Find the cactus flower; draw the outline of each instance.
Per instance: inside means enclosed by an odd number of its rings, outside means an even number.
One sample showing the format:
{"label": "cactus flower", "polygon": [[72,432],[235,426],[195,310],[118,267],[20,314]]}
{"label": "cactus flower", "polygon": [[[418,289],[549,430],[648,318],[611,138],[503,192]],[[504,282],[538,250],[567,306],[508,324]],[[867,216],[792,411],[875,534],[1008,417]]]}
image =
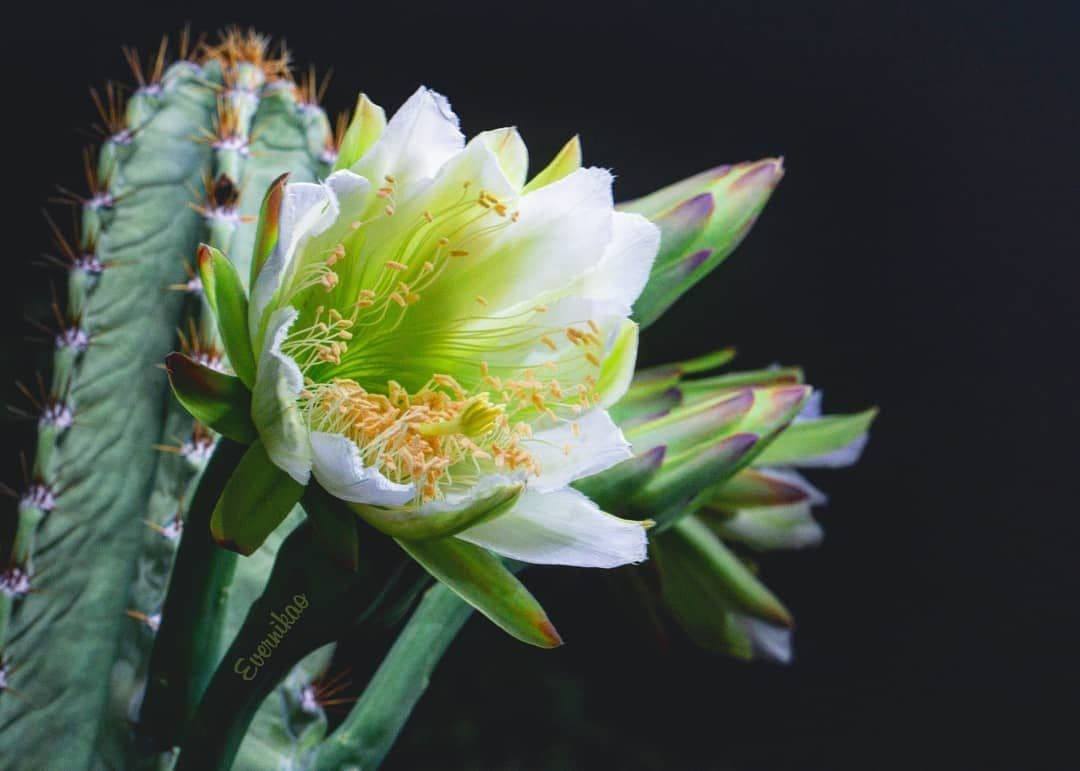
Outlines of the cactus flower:
{"label": "cactus flower", "polygon": [[[526,185],[527,149],[515,129],[488,130],[466,143],[445,97],[421,87],[387,123],[379,109],[362,97],[335,171],[323,183],[275,184],[267,194],[256,237],[249,303],[227,259],[205,247],[199,267],[231,363],[250,393],[250,415],[257,440],[237,472],[246,484],[222,511],[212,525],[218,540],[247,553],[281,520],[312,478],[375,527],[406,542],[453,536],[501,555],[532,563],[611,567],[646,558],[644,525],[609,515],[569,484],[631,458],[631,446],[605,410],[624,394],[633,375],[638,327],[627,318],[649,275],[659,245],[660,231],[642,215],[614,211],[609,171],[580,167],[575,140],[531,183]],[[274,491],[273,517],[261,510],[258,527],[240,499]],[[182,367],[174,358],[170,366],[176,386]],[[192,381],[214,378],[201,370]]]}

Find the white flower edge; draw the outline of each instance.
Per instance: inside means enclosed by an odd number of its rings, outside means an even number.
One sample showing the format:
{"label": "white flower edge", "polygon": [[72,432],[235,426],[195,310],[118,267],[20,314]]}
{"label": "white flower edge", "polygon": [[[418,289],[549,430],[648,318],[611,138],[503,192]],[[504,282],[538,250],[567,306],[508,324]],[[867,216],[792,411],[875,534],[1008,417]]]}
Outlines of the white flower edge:
{"label": "white flower edge", "polygon": [[645,560],[647,552],[646,528],[642,523],[613,516],[604,512],[586,496],[570,487],[546,493],[527,490],[510,511],[492,520],[473,527],[457,535],[462,540],[488,549],[506,557],[534,564],[548,564],[581,567],[611,568]]}

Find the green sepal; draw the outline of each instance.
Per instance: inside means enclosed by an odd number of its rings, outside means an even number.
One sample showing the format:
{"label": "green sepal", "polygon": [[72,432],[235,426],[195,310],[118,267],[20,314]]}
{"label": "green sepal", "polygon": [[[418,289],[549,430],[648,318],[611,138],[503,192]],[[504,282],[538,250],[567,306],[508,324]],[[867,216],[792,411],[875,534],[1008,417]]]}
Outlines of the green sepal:
{"label": "green sepal", "polygon": [[385,508],[361,504],[349,504],[349,508],[376,529],[395,538],[411,540],[439,539],[454,535],[468,528],[493,519],[509,511],[524,491],[525,485],[519,482],[496,485],[488,492],[464,506],[454,507],[436,502],[425,504],[418,508]]}
{"label": "green sepal", "polygon": [[856,414],[829,416],[795,423],[786,429],[758,458],[756,462],[763,465],[789,465],[836,451],[846,447],[868,431],[878,412],[876,407]]}
{"label": "green sepal", "polygon": [[271,462],[261,441],[256,439],[247,450],[225,488],[215,507],[211,519],[211,533],[216,542],[224,548],[246,555],[253,553],[280,524],[300,499],[305,488]]}
{"label": "green sepal", "polygon": [[250,266],[249,286],[254,287],[257,276],[277,244],[280,225],[281,206],[284,198],[284,193],[290,174],[284,173],[275,179],[265,193],[260,210]]}
{"label": "green sepal", "polygon": [[311,484],[305,488],[301,502],[303,509],[312,525],[312,535],[314,543],[330,556],[336,564],[355,573],[359,566],[359,540],[356,517],[343,502],[333,497],[317,484]]}
{"label": "green sepal", "polygon": [[608,409],[609,417],[625,431],[649,421],[662,417],[682,404],[682,392],[676,387],[672,387],[658,393],[630,401],[622,400]]}
{"label": "green sepal", "polygon": [[747,467],[717,489],[710,502],[717,508],[728,510],[746,507],[775,506],[796,503],[809,499],[810,495],[805,489],[782,478]]}
{"label": "green sepal", "polygon": [[574,135],[560,150],[553,160],[524,186],[522,193],[526,194],[558,181],[582,166],[582,150],[579,136]]}
{"label": "green sepal", "polygon": [[232,262],[215,248],[202,243],[198,252],[198,267],[204,294],[214,315],[224,348],[231,366],[245,386],[249,389],[254,387],[256,366],[248,325],[248,299],[239,274]]}
{"label": "green sepal", "polygon": [[723,435],[727,430],[740,423],[752,409],[755,402],[753,392],[748,389],[730,394],[722,395],[713,400],[696,405],[678,408],[657,419],[641,423],[627,431],[626,436],[638,453],[659,445],[666,445],[672,454],[680,453],[698,444]]}
{"label": "green sepal", "polygon": [[654,269],[647,284],[635,302],[633,308],[633,318],[644,329],[653,323],[691,287],[695,284],[703,269],[712,259],[714,253],[709,247],[680,256],[662,267]]}
{"label": "green sepal", "polygon": [[595,502],[602,509],[610,513],[617,513],[625,510],[628,499],[649,481],[662,465],[667,449],[662,444],[597,474],[575,481],[572,486]]}
{"label": "green sepal", "polygon": [[661,467],[631,499],[632,510],[640,516],[654,518],[659,526],[666,526],[683,511],[678,504],[692,500],[703,490],[720,484],[741,468],[759,438],[756,434],[738,433],[727,437],[710,446],[698,446],[667,460]]}
{"label": "green sepal", "polygon": [[251,393],[238,378],[217,371],[194,361],[182,353],[172,352],[166,359],[166,368],[173,392],[180,403],[196,420],[220,434],[241,444],[250,444],[258,437],[250,416],[251,410]]}
{"label": "green sepal", "polygon": [[386,125],[385,113],[382,108],[372,102],[365,94],[360,93],[354,114],[343,136],[338,149],[338,156],[334,165],[334,171],[348,169],[357,162],[378,139]]}
{"label": "green sepal", "polygon": [[737,612],[790,628],[794,619],[781,602],[721,540],[697,516],[691,515],[681,519],[665,532],[654,536],[650,543],[651,552],[656,559],[660,573],[663,594],[669,606],[680,620],[700,633],[711,629],[710,616],[721,616],[724,609]]}
{"label": "green sepal", "polygon": [[695,513],[723,540],[738,542],[757,551],[767,551],[781,549],[799,549],[818,545],[823,539],[823,530],[813,517],[811,501],[805,500],[791,503],[760,506],[750,506],[737,509],[712,508],[723,505],[715,500]]}
{"label": "green sepal", "polygon": [[397,540],[401,547],[430,573],[502,629],[519,640],[543,648],[553,648],[562,644],[562,639],[539,603],[496,555],[455,537],[417,541]]}
{"label": "green sepal", "polygon": [[632,383],[619,403],[634,402],[650,398],[679,385],[682,374],[675,365],[669,364],[636,372]]}
{"label": "green sepal", "polygon": [[[750,431],[760,434],[766,441],[772,441],[779,432],[784,431],[799,413],[812,392],[812,387],[804,385],[753,388],[753,404],[740,422],[739,430]],[[765,449],[763,444],[758,450]]]}
{"label": "green sepal", "polygon": [[801,384],[803,380],[802,370],[797,367],[774,367],[765,369],[732,373],[682,382],[680,387],[686,403],[690,404],[709,399],[724,391],[733,390],[748,387],[758,387]]}

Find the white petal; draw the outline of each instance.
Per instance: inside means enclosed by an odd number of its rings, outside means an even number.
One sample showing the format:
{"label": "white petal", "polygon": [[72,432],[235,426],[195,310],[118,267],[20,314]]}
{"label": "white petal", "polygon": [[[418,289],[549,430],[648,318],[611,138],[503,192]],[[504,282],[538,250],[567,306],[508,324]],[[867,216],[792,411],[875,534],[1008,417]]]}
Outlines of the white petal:
{"label": "white petal", "polygon": [[303,376],[297,364],[288,356],[281,352],[280,348],[298,315],[295,309],[287,306],[274,312],[270,318],[267,330],[267,343],[260,354],[252,400],[252,420],[271,460],[300,484],[307,484],[310,478],[311,452],[307,426],[297,404],[297,399],[303,388]]}
{"label": "white petal", "polygon": [[582,294],[587,297],[615,302],[629,310],[646,285],[660,244],[660,229],[641,215],[615,212],[612,221],[613,231],[599,264],[583,278]]}
{"label": "white petal", "polygon": [[598,265],[611,238],[613,208],[610,173],[602,169],[588,168],[578,170],[558,181],[521,197],[518,202],[519,219],[501,231],[481,259],[465,263],[455,277],[471,296],[481,294],[488,300],[491,310],[502,309],[525,301],[542,302],[567,292],[589,271]]}
{"label": "white petal", "polygon": [[642,523],[621,519],[604,513],[587,497],[573,489],[566,488],[555,492],[543,493],[527,490],[512,510],[495,519],[464,531],[458,537],[507,557],[531,563],[610,568],[629,563],[643,561],[646,557],[646,533]]}
{"label": "white petal", "polygon": [[594,409],[580,417],[572,423],[564,423],[554,428],[538,432],[531,439],[521,442],[524,447],[540,465],[540,474],[529,482],[530,490],[541,492],[555,491],[578,479],[598,473],[632,456],[631,447],[619,429],[604,410]]}
{"label": "white petal", "polygon": [[327,229],[334,221],[338,213],[336,198],[330,188],[323,184],[311,183],[287,184],[281,206],[278,243],[256,278],[251,294],[249,313],[249,326],[253,341],[258,343],[264,315],[290,268],[297,250],[305,240]]}
{"label": "white petal", "polygon": [[527,148],[516,128],[509,127],[483,132],[475,138],[483,140],[497,158],[501,169],[505,175],[509,183],[515,191],[520,191],[524,186],[528,170],[528,155]]}
{"label": "white petal", "polygon": [[393,177],[398,188],[408,194],[415,185],[432,177],[443,164],[464,147],[464,137],[459,127],[459,122],[445,97],[422,86],[414,93],[390,119],[377,142],[351,169],[378,185],[382,185],[387,174]]}
{"label": "white petal", "polygon": [[350,502],[384,506],[400,506],[415,498],[415,486],[393,483],[374,468],[364,466],[357,445],[343,435],[316,431],[310,433],[310,441],[313,454],[313,473],[320,484],[333,496]]}

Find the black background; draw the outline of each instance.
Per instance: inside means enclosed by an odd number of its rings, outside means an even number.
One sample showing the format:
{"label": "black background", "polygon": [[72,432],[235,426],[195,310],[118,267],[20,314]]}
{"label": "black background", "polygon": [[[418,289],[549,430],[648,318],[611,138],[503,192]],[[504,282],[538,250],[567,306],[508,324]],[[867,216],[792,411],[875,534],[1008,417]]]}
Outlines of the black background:
{"label": "black background", "polygon": [[[553,4],[292,3],[248,5],[24,5],[7,16],[3,56],[4,87],[2,349],[4,376],[25,379],[48,358],[23,318],[40,310],[50,275],[27,267],[48,244],[39,209],[57,184],[79,186],[79,128],[93,120],[86,87],[127,75],[118,48],[124,42],[148,49],[187,20],[199,31],[238,21],[287,38],[299,62],[335,67],[328,107],[345,109],[361,88],[390,110],[423,82],[449,95],[467,133],[510,123],[521,128],[538,169],[572,133],[581,132],[588,163],[614,168],[619,198],[629,198],[717,163],[784,154],[789,173],[745,245],[645,335],[641,360],[650,364],[734,342],[744,366],[800,362],[832,411],[883,408],[861,465],[813,477],[831,494],[822,548],[764,559],[765,576],[798,616],[795,663],[789,668],[718,661],[675,637],[664,647],[629,624],[597,571],[530,570],[529,581],[569,643],[557,652],[533,651],[475,619],[447,656],[387,768],[1075,768],[1078,514],[1075,496],[1077,385],[1077,150],[1080,109],[1076,47],[1080,16],[1074,4],[685,3]],[[32,425],[11,424],[0,478],[18,483],[17,447],[29,447]]]}

